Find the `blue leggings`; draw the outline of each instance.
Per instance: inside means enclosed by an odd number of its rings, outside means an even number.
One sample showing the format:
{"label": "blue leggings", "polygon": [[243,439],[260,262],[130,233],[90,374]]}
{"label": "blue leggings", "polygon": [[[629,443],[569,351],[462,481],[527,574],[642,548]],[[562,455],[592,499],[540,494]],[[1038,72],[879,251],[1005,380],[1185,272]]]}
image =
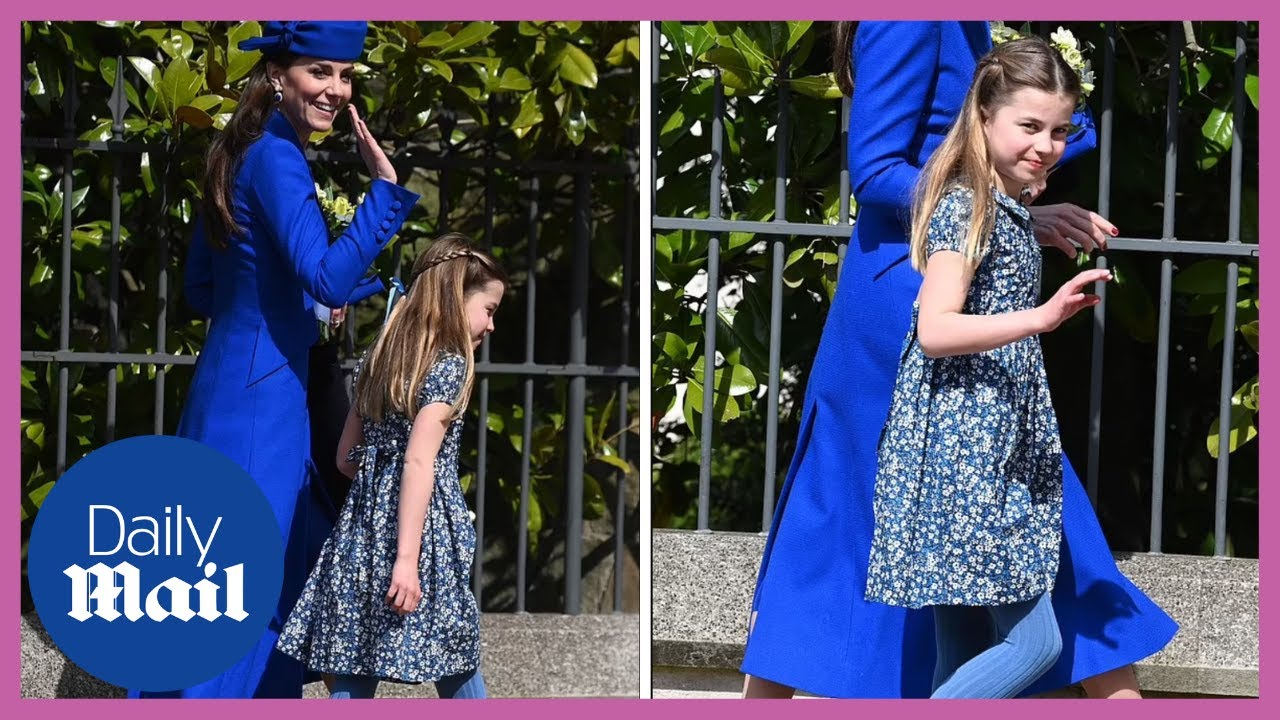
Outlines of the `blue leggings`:
{"label": "blue leggings", "polygon": [[933,698],[1011,698],[1019,694],[1053,666],[1062,650],[1062,640],[1049,594],[1045,593],[1036,599],[1008,605],[983,607],[969,606],[934,606],[937,655],[933,684]]}
{"label": "blue leggings", "polygon": [[[435,682],[437,693],[441,699],[482,699],[487,698],[486,688],[479,668],[456,675],[443,677]],[[379,682],[377,678],[363,676],[337,675],[329,698],[334,699],[366,699],[374,697]]]}

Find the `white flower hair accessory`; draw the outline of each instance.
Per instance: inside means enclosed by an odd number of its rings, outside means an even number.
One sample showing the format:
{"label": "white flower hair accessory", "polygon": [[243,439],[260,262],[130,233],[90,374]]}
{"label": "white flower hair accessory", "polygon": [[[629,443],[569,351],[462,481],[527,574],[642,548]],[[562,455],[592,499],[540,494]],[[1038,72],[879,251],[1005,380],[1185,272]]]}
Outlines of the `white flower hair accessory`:
{"label": "white flower hair accessory", "polygon": [[[1049,41],[1050,45],[1057,49],[1069,66],[1078,74],[1081,84],[1081,102],[1091,94],[1095,87],[1095,76],[1090,62],[1085,56],[1086,49],[1091,50],[1092,46],[1084,47],[1071,31],[1059,26],[1056,31],[1050,34]],[[990,23],[993,46],[1030,34],[1030,28],[1025,24],[1017,30],[998,21],[994,21]]]}

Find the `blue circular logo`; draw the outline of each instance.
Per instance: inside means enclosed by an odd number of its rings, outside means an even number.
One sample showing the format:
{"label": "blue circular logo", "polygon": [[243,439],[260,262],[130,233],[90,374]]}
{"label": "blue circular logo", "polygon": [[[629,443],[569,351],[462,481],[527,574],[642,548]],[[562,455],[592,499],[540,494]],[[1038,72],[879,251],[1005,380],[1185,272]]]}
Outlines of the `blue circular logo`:
{"label": "blue circular logo", "polygon": [[28,574],[33,598],[43,625],[66,656],[89,673],[118,686],[147,691],[177,690],[201,683],[228,669],[256,644],[276,610],[283,575],[283,544],[280,528],[263,493],[245,471],[221,453],[199,443],[177,437],[145,436],[116,441],[84,457],[63,475],[46,498],[32,528],[28,553]]}

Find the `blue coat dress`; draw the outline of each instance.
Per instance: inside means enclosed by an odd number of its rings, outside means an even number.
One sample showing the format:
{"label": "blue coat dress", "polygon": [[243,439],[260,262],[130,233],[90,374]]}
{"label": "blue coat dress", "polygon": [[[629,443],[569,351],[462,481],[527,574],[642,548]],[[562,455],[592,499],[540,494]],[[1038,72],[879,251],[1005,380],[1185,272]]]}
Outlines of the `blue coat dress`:
{"label": "blue coat dress", "polygon": [[239,464],[255,479],[274,510],[285,544],[285,572],[278,610],[257,646],[228,671],[198,686],[160,695],[191,697],[301,697],[304,670],[297,661],[274,650],[280,630],[307,579],[307,517],[312,514],[309,416],[306,401],[309,350],[319,337],[312,304],[340,307],[381,289],[379,280],[363,276],[405,220],[420,196],[384,180],[374,180],[346,232],[333,242],[316,198],[314,182],[298,134],[278,111],[267,122],[262,136],[246,151],[233,188],[235,218],[246,231],[221,252],[208,247],[201,222],[193,235],[185,273],[185,296],[194,309],[210,318],[209,330],[198,360],[177,433],[215,448]]}
{"label": "blue coat dress", "polygon": [[[747,645],[743,672],[821,695],[839,697],[928,697],[935,660],[931,610],[908,610],[867,601],[864,596],[874,523],[872,512],[879,436],[886,420],[900,353],[922,277],[909,266],[907,242],[910,196],[921,167],[942,140],[961,107],[979,59],[992,47],[987,22],[862,22],[854,44],[855,90],[849,121],[849,167],[858,213],[852,240],[808,384],[797,446],[770,528],[752,607],[758,615]],[[1118,571],[1079,477],[1063,457],[1063,538],[1053,599],[1065,646],[1058,663],[1026,692],[1032,693],[1060,687],[1145,658],[1165,646],[1177,630],[1176,623]],[[1070,139],[1067,159],[1094,147],[1091,128]]]}

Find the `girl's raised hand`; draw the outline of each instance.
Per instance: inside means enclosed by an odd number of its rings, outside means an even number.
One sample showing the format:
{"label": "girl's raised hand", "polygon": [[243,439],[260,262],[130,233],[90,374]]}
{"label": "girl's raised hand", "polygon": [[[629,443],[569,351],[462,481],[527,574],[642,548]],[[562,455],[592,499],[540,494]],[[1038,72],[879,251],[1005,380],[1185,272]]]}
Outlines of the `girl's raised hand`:
{"label": "girl's raised hand", "polygon": [[1050,332],[1081,310],[1095,306],[1101,300],[1097,295],[1084,293],[1085,286],[1098,281],[1110,281],[1113,277],[1108,269],[1090,269],[1080,273],[1066,283],[1045,303],[1036,309],[1041,317],[1040,332]]}

